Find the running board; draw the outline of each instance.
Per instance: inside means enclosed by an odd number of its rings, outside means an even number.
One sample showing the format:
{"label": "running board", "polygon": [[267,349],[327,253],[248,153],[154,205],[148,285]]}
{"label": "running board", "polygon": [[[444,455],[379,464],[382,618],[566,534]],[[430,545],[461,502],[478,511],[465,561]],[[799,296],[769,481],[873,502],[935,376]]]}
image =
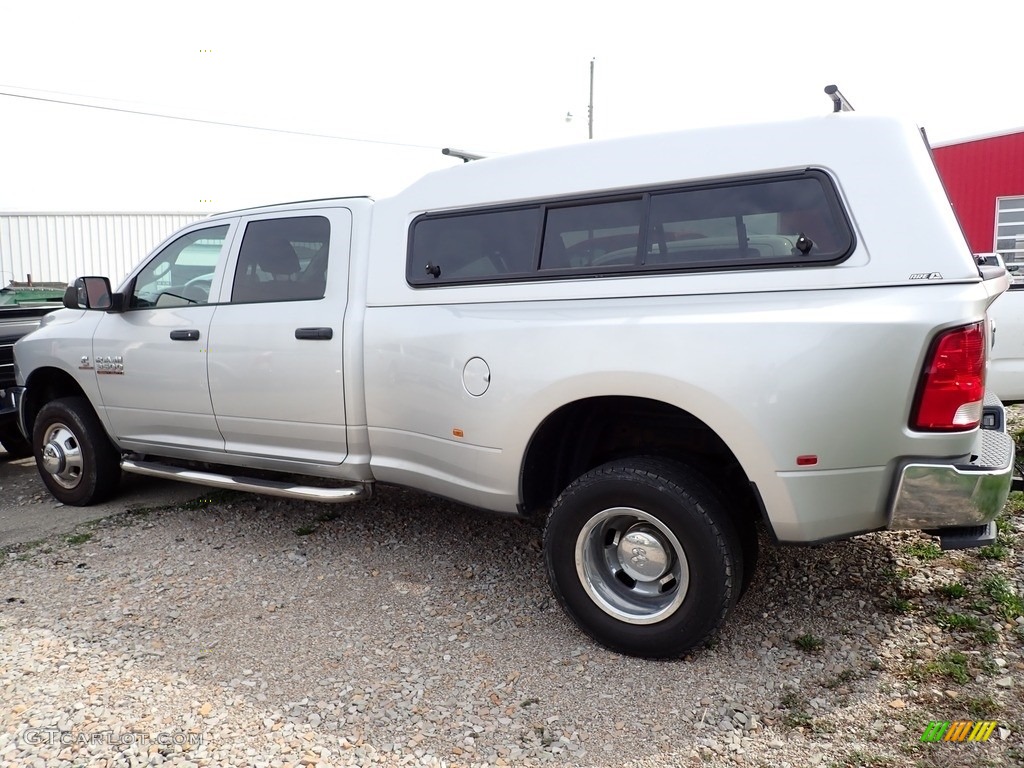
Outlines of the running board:
{"label": "running board", "polygon": [[129,473],[174,480],[223,489],[250,492],[293,499],[332,503],[340,503],[370,499],[372,495],[372,485],[367,483],[336,487],[303,486],[279,481],[225,475],[206,471],[191,470],[158,463],[125,458],[121,462],[121,468]]}

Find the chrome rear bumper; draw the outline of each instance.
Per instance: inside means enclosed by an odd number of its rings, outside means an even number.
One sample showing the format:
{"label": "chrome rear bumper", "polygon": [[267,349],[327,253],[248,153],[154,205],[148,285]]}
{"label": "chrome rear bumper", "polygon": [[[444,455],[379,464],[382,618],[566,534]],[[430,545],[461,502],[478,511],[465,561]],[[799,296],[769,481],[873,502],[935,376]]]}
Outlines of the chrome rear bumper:
{"label": "chrome rear bumper", "polygon": [[999,411],[994,428],[979,429],[973,452],[961,461],[940,461],[920,459],[906,459],[899,467],[889,512],[889,529],[899,530],[918,529],[940,534],[936,529],[970,526],[986,526],[1000,514],[1011,489],[1014,466],[1014,442],[1005,430],[1002,407],[986,404],[986,412],[998,407]]}

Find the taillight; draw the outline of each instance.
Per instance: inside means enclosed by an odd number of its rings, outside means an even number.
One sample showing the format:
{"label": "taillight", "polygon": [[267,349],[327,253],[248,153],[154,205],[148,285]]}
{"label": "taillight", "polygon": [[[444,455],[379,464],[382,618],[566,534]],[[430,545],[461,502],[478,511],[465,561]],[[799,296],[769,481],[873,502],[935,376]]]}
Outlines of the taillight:
{"label": "taillight", "polygon": [[945,331],[934,341],[919,383],[919,389],[911,421],[912,428],[930,431],[962,431],[975,428],[981,421],[985,388],[985,346],[984,323],[978,323]]}

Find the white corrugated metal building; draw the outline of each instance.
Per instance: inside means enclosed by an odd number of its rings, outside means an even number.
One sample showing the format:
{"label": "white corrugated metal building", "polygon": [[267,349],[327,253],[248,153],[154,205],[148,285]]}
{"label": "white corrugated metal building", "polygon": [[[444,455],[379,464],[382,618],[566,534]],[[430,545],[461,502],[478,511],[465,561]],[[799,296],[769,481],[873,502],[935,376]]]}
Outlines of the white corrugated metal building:
{"label": "white corrugated metal building", "polygon": [[156,246],[180,227],[208,215],[203,213],[177,212],[173,213],[0,213],[0,288],[14,281],[25,283],[66,283],[80,275],[107,275],[115,285]]}

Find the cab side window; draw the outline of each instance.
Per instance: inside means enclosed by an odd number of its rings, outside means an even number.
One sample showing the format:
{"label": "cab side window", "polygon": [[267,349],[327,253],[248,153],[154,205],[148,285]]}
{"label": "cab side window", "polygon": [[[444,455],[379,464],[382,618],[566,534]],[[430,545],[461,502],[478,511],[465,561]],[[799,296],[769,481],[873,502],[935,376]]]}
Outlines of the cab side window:
{"label": "cab side window", "polygon": [[213,277],[230,226],[226,225],[193,231],[176,239],[156,255],[135,278],[129,302],[129,309],[155,308],[204,304],[208,303]]}
{"label": "cab side window", "polygon": [[247,224],[240,249],[234,277],[231,303],[267,302],[321,299],[325,296],[330,233],[330,223],[323,216],[305,216],[252,221]]}

